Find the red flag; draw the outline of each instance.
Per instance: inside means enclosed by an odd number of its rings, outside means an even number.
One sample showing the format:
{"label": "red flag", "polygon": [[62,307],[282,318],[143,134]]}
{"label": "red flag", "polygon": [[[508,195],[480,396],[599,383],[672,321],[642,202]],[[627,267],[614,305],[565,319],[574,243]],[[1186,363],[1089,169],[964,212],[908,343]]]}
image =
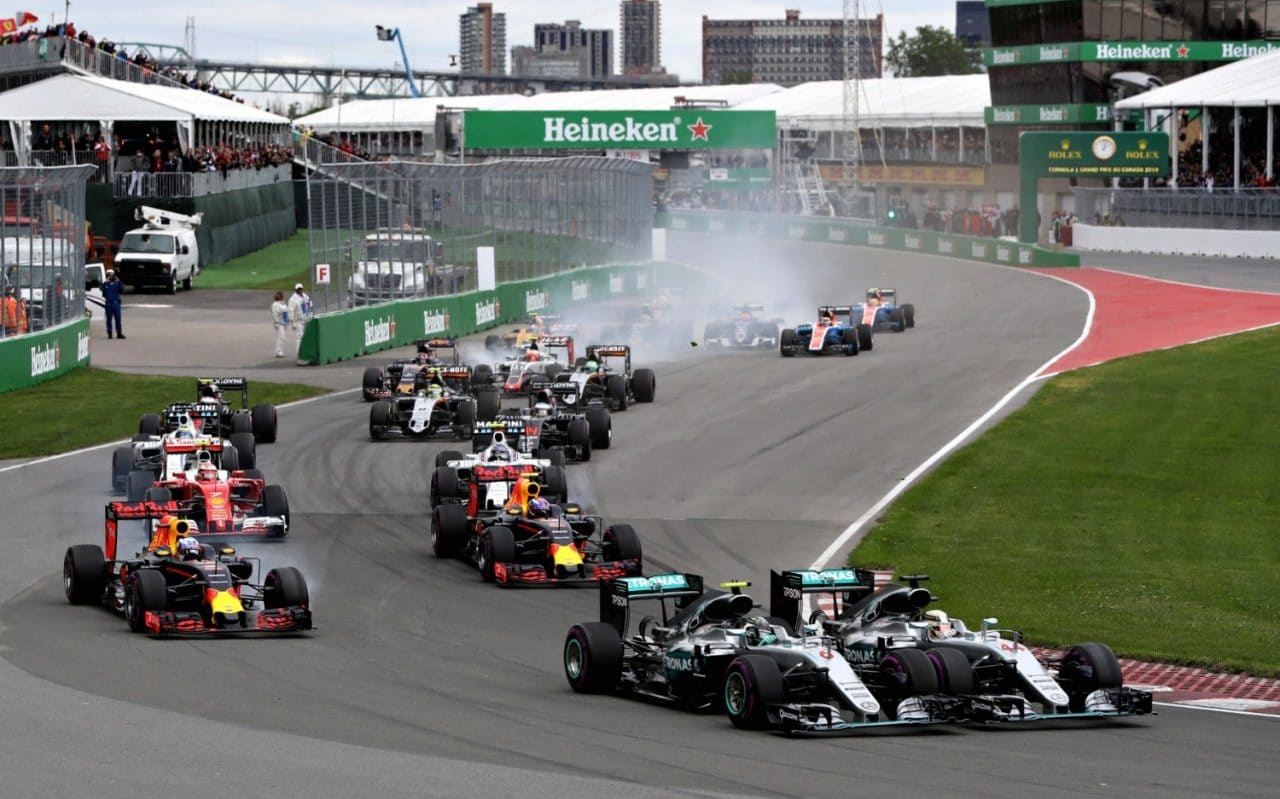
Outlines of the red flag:
{"label": "red flag", "polygon": [[34,14],[28,11],[18,11],[15,15],[15,21],[18,27],[38,22],[38,17]]}

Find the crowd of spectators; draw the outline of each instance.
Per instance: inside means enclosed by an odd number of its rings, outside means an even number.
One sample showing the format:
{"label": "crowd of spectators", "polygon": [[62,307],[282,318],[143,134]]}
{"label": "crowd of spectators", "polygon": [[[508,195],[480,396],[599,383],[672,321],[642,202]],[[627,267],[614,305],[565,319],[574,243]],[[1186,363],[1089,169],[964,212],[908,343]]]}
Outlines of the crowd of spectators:
{"label": "crowd of spectators", "polygon": [[[1179,154],[1177,180],[1157,179],[1153,184],[1175,188],[1201,188],[1210,191],[1234,188],[1234,146],[1211,149],[1208,170],[1204,169],[1202,144],[1197,140]],[[1274,189],[1276,185],[1275,177],[1268,181],[1265,173],[1266,153],[1264,147],[1252,146],[1247,148],[1242,146],[1240,184],[1242,188]],[[1280,167],[1280,158],[1273,159]]]}

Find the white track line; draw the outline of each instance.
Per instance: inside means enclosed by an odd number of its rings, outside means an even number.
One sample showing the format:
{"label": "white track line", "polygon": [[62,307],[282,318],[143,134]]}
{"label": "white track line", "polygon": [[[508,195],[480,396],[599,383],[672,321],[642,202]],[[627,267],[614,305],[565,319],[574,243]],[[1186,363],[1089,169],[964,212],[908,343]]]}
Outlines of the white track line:
{"label": "white track line", "polygon": [[1090,266],[1085,268],[1170,284],[1194,288],[1227,292],[1253,294],[1276,297],[1280,296],[1280,292],[1271,292],[1259,290],[1240,289],[1205,285],[1159,277],[1127,272],[1117,269],[1100,266]]}
{"label": "white track line", "polygon": [[1240,715],[1258,718],[1266,718],[1274,720],[1280,720],[1280,716],[1273,713],[1264,713],[1253,711],[1248,711],[1197,705],[1185,704],[1177,702],[1153,702],[1153,705],[1163,707],[1185,709],[1196,711],[1212,712],[1233,715]]}
{"label": "white track line", "polygon": [[[109,447],[130,443],[130,439],[119,439],[75,450],[37,458],[25,462],[4,467],[0,467],[0,474],[63,459],[68,457],[96,451]],[[290,408],[328,398],[358,392],[360,388],[354,388],[330,392],[277,406],[278,409]]]}

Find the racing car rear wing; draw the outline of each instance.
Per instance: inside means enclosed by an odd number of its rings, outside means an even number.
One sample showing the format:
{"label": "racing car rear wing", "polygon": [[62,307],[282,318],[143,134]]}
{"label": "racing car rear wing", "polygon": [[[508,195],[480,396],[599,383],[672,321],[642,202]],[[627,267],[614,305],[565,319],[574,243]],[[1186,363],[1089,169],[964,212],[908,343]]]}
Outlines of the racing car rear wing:
{"label": "racing car rear wing", "polygon": [[564,349],[567,353],[565,360],[566,365],[574,363],[574,340],[572,336],[560,335],[544,335],[538,341],[538,349],[543,352],[553,349]]}
{"label": "racing car rear wing", "polygon": [[431,339],[421,339],[414,342],[416,352],[421,353],[427,352],[431,349],[439,350],[446,349],[452,351],[452,360],[454,365],[461,365],[458,340],[455,338],[433,338]]}
{"label": "racing car rear wing", "polygon": [[157,520],[167,515],[176,515],[181,513],[177,502],[172,500],[162,503],[149,500],[142,501],[118,501],[107,503],[105,507],[105,527],[104,554],[107,561],[114,561],[117,549],[118,525],[121,520],[137,520],[150,521]]}
{"label": "racing car rear wing", "polygon": [[242,401],[242,408],[248,408],[248,382],[246,377],[197,377],[196,382],[197,397],[202,386],[207,385],[214,385],[221,391],[240,391]]}
{"label": "racing car rear wing", "polygon": [[613,626],[622,637],[626,634],[630,603],[636,600],[659,600],[662,611],[662,625],[668,625],[670,617],[667,601],[671,600],[675,609],[680,609],[703,594],[703,578],[699,575],[684,573],[671,573],[642,577],[627,577],[610,579],[600,582],[600,620]]}
{"label": "racing car rear wing", "polygon": [[739,304],[733,306],[731,310],[735,313],[746,312],[763,312],[766,307],[762,304]]}
{"label": "racing car rear wing", "polygon": [[531,437],[526,434],[526,423],[524,419],[512,419],[508,418],[489,421],[477,421],[473,428],[473,451],[479,452],[488,447],[492,442],[495,432],[501,431],[504,435],[507,444],[523,454],[527,455],[532,454],[532,450],[536,445],[536,435]]}
{"label": "racing car rear wing", "polygon": [[831,306],[820,306],[818,309],[818,315],[820,318],[828,315],[843,316],[853,319],[853,308],[849,305],[833,305]]}
{"label": "racing car rear wing", "polygon": [[838,617],[845,606],[875,590],[875,575],[873,571],[862,569],[832,569],[820,571],[809,570],[771,571],[770,588],[770,614],[778,617],[797,627],[804,621],[800,617],[803,598],[806,594],[829,593],[834,601],[833,617]]}

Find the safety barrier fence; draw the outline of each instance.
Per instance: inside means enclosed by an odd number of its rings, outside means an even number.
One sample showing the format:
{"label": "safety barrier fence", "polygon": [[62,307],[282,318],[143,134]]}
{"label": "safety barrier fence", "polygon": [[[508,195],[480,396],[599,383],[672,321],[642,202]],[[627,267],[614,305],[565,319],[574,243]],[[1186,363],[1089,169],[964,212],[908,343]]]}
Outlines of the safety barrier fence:
{"label": "safety barrier fence", "polygon": [[18,336],[0,338],[0,392],[29,387],[64,374],[78,367],[90,365],[89,318],[81,318],[39,332]]}
{"label": "safety barrier fence", "polygon": [[657,214],[655,226],[675,230],[739,236],[743,235],[803,241],[812,241],[910,252],[1017,266],[1060,267],[1079,267],[1079,255],[1002,239],[877,226],[850,220],[757,214],[730,214],[700,211],[667,211]]}
{"label": "safety barrier fence", "polygon": [[496,289],[425,299],[395,301],[317,316],[308,322],[299,348],[299,363],[311,364],[329,363],[407,344],[426,338],[462,336],[526,318],[532,313],[564,311],[591,303],[646,293],[655,285],[657,264],[649,263],[585,267],[545,277],[500,284]]}

